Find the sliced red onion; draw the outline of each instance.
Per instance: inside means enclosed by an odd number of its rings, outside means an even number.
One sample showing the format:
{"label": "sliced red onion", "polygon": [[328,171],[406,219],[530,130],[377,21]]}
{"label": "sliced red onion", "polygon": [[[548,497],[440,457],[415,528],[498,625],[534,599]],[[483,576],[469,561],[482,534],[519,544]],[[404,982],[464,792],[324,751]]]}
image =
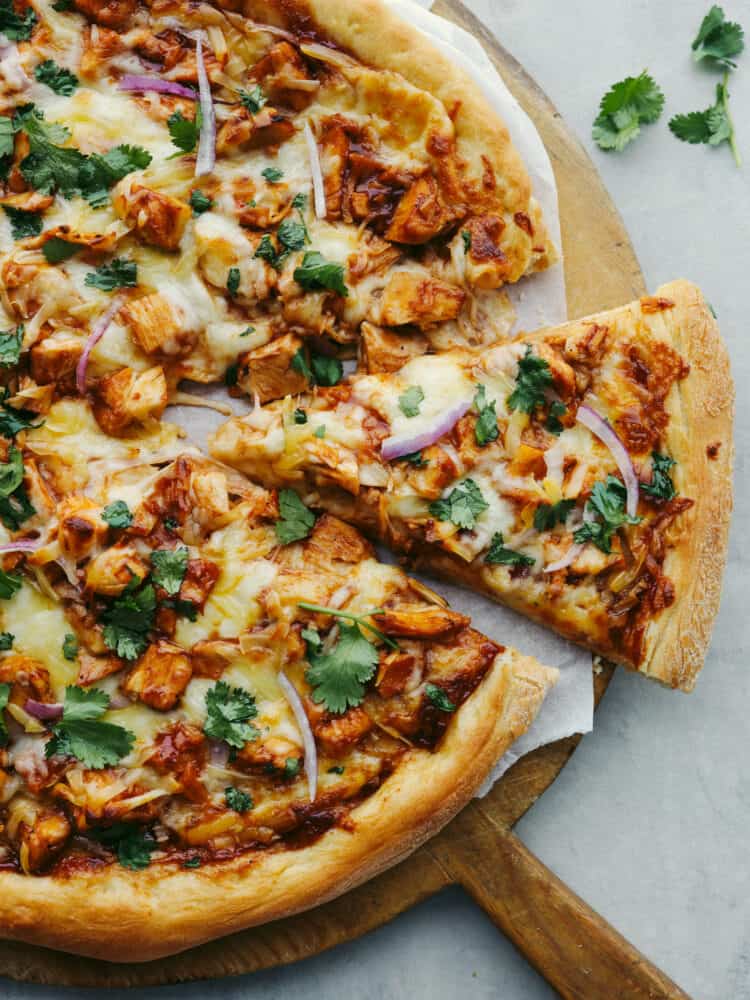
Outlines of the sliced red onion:
{"label": "sliced red onion", "polygon": [[551,573],[568,567],[577,559],[585,547],[585,543],[576,543],[571,545],[564,556],[554,562],[547,564],[544,568],[544,573]]}
{"label": "sliced red onion", "polygon": [[110,698],[108,709],[115,710],[126,709],[132,705],[132,701],[124,694],[118,691],[113,694]]}
{"label": "sliced red onion", "polygon": [[41,539],[19,539],[12,542],[0,545],[0,554],[4,555],[15,552],[19,552],[30,553],[41,547],[42,543]]}
{"label": "sliced red onion", "polygon": [[55,720],[61,718],[63,711],[63,703],[45,703],[29,698],[24,702],[24,709],[28,714],[41,721]]}
{"label": "sliced red onion", "polygon": [[211,764],[217,767],[225,767],[229,758],[229,746],[224,741],[216,740],[210,740],[210,760]]}
{"label": "sliced red onion", "polygon": [[639,482],[632,461],[624,444],[607,420],[590,407],[582,404],[578,409],[576,419],[590,430],[611,452],[625,483],[627,493],[626,506],[626,513],[632,517],[636,516],[639,497]]}
{"label": "sliced red onion", "polygon": [[200,36],[196,39],[196,60],[199,89],[199,99],[202,118],[195,171],[195,176],[200,177],[213,172],[216,158],[216,120],[209,78],[207,74],[203,57],[202,40]]}
{"label": "sliced red onion", "polygon": [[458,421],[470,408],[473,400],[469,399],[458,402],[444,412],[438,419],[433,427],[419,434],[406,438],[389,437],[383,441],[381,449],[381,456],[384,461],[390,461],[423,449],[433,444],[443,436],[450,432]]}
{"label": "sliced red onion", "polygon": [[315,213],[318,218],[326,219],[327,208],[322,171],[317,144],[309,122],[305,121],[303,130],[308,150],[312,179]]}
{"label": "sliced red onion", "polygon": [[194,100],[198,100],[199,95],[195,90],[175,82],[152,76],[132,74],[123,74],[118,83],[118,90],[143,93],[151,91]]}
{"label": "sliced red onion", "polygon": [[304,766],[307,777],[310,802],[315,800],[317,789],[317,774],[318,770],[317,749],[313,733],[301,699],[296,689],[289,680],[283,671],[279,671],[277,678],[291,708],[296,720],[302,736],[304,749]]}
{"label": "sliced red onion", "polygon": [[80,394],[84,396],[86,389],[86,373],[90,355],[93,349],[103,336],[122,304],[122,299],[117,297],[96,324],[85,344],[83,352],[76,368],[76,385]]}

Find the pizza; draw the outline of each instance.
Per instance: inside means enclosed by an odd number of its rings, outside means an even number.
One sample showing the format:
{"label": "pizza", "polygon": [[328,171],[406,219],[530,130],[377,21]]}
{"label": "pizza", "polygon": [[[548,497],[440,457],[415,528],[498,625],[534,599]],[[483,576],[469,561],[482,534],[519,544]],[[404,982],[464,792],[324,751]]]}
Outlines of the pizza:
{"label": "pizza", "polygon": [[181,380],[226,384],[263,402],[305,389],[310,373],[324,386],[341,379],[341,359],[355,356],[362,335],[391,341],[393,351],[437,350],[460,343],[476,349],[506,334],[513,316],[503,287],[557,260],[523,166],[504,128],[468,79],[377,0],[299,4],[252,2],[241,12],[205,3],[80,0],[15,7],[7,0],[5,18],[16,44],[4,55],[0,89],[0,207],[0,325],[23,327],[23,348],[36,384],[92,393],[103,429],[114,435],[144,417],[159,417]]}
{"label": "pizza", "polygon": [[696,287],[680,280],[622,308],[515,338],[476,355],[461,348],[412,360],[395,372],[372,370],[351,377],[345,383],[258,408],[223,425],[212,438],[212,454],[270,485],[295,487],[309,503],[339,515],[408,555],[414,565],[483,592],[601,655],[674,687],[690,690],[701,667],[719,599],[731,505],[733,391],[728,359],[710,308]]}

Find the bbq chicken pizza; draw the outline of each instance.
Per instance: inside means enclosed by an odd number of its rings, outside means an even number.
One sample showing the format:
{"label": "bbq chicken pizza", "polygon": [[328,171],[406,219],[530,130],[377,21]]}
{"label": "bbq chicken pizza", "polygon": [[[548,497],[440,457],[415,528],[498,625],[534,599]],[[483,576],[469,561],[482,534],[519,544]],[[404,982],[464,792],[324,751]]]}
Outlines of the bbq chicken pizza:
{"label": "bbq chicken pizza", "polygon": [[[413,851],[472,797],[501,755],[531,723],[558,672],[479,633],[432,590],[376,556],[361,528],[423,565],[500,599],[597,651],[679,687],[694,682],[717,603],[729,505],[731,381],[713,321],[695,288],[679,283],[618,312],[507,341],[514,320],[506,288],[558,259],[518,154],[474,83],[378,0],[182,0],[0,0],[0,936],[114,961],[150,960],[330,900]],[[218,429],[209,459],[163,414],[167,405],[206,402],[183,382],[226,385],[248,413]]]}

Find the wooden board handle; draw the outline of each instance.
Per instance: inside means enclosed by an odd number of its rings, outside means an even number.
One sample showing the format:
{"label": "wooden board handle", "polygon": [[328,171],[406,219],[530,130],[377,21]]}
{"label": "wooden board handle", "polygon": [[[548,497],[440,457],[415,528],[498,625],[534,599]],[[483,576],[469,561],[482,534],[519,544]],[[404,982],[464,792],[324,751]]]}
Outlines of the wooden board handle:
{"label": "wooden board handle", "polygon": [[563,998],[574,1000],[690,1000],[687,994],[657,968],[534,856],[509,828],[492,823],[476,805],[468,810],[480,813],[484,821],[481,825],[486,835],[475,836],[453,837],[452,841],[435,845],[434,854],[529,961]]}

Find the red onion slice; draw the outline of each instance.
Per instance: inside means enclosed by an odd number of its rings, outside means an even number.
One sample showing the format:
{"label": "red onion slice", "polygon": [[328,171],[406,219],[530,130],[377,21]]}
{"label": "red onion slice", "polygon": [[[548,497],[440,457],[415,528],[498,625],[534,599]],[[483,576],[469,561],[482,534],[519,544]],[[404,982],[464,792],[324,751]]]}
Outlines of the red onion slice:
{"label": "red onion slice", "polygon": [[202,40],[199,36],[196,41],[196,60],[199,89],[199,99],[202,118],[201,125],[195,171],[195,176],[200,177],[212,172],[215,166],[216,154],[215,148],[216,140],[216,121],[210,83],[205,67],[202,48]]}
{"label": "red onion slice", "polygon": [[83,352],[76,368],[76,385],[80,395],[84,395],[86,390],[86,373],[90,355],[93,349],[103,336],[122,304],[122,299],[117,297],[96,324],[85,344]]}
{"label": "red onion slice", "polygon": [[582,404],[578,409],[576,419],[590,430],[610,451],[623,478],[627,490],[626,511],[631,518],[636,516],[639,497],[639,481],[626,447],[607,420],[590,407]]}
{"label": "red onion slice", "polygon": [[24,709],[28,714],[41,721],[46,721],[59,719],[63,713],[63,703],[45,703],[29,698],[24,702]]}
{"label": "red onion slice", "polygon": [[304,766],[307,777],[310,802],[314,801],[316,796],[318,766],[316,745],[313,733],[301,699],[296,689],[289,680],[283,671],[279,671],[277,676],[280,685],[294,715],[302,736],[304,749]]}
{"label": "red onion slice", "polygon": [[195,90],[175,82],[152,76],[132,74],[123,74],[118,83],[118,89],[122,91],[143,93],[151,91],[186,98],[192,100],[198,100],[199,95]]}
{"label": "red onion slice", "polygon": [[318,218],[326,219],[327,208],[322,171],[317,143],[308,120],[306,121],[303,130],[308,150],[312,179],[315,213]]}
{"label": "red onion slice", "polygon": [[563,557],[545,566],[543,572],[550,573],[566,568],[572,564],[579,556],[585,547],[585,543],[576,543],[571,545]]}
{"label": "red onion slice", "polygon": [[433,427],[411,437],[389,437],[383,441],[381,449],[381,456],[384,461],[390,461],[421,450],[433,444],[443,436],[450,432],[458,421],[470,408],[472,404],[472,399],[457,402],[440,416]]}
{"label": "red onion slice", "polygon": [[20,539],[12,542],[0,545],[0,554],[7,554],[15,552],[19,552],[30,553],[41,547],[42,543],[41,539]]}
{"label": "red onion slice", "polygon": [[224,741],[214,740],[210,740],[210,761],[213,766],[220,767],[225,767],[229,758],[229,746]]}
{"label": "red onion slice", "polygon": [[121,710],[130,707],[133,703],[126,695],[118,691],[113,694],[110,698],[108,709],[112,710]]}

